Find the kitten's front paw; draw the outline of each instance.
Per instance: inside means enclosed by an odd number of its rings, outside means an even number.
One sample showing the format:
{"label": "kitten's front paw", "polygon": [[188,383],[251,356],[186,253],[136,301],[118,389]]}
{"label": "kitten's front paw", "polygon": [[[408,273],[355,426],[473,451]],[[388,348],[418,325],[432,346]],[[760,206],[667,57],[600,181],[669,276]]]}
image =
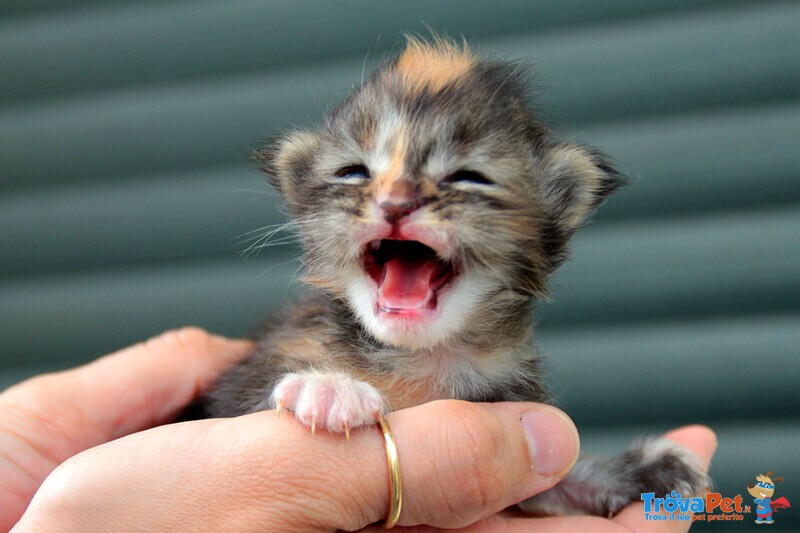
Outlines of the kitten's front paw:
{"label": "kitten's front paw", "polygon": [[339,433],[344,432],[349,436],[350,429],[373,423],[377,412],[387,413],[387,404],[381,393],[370,384],[357,380],[344,373],[330,373],[308,372],[286,374],[277,384],[272,395],[272,402],[274,407],[291,411],[295,417],[314,431],[317,427]]}

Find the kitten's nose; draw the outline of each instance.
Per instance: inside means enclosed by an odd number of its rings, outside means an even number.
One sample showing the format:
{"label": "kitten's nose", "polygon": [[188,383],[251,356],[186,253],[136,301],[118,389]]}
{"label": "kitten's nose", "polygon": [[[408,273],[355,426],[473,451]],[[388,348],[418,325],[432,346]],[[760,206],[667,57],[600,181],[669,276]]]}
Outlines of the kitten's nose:
{"label": "kitten's nose", "polygon": [[414,211],[420,207],[422,203],[421,196],[414,185],[404,180],[400,180],[394,183],[390,192],[379,204],[384,213],[384,217],[387,222],[393,224]]}
{"label": "kitten's nose", "polygon": [[411,200],[401,201],[390,201],[388,200],[381,203],[380,206],[384,212],[384,217],[386,221],[393,224],[395,223],[415,210],[419,207],[419,203]]}

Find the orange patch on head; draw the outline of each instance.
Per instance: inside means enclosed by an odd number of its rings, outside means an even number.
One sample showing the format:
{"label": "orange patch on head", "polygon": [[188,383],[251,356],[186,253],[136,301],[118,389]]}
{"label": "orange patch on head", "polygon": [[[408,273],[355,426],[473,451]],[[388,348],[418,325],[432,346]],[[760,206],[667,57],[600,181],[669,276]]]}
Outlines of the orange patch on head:
{"label": "orange patch on head", "polygon": [[420,90],[427,89],[438,91],[464,76],[475,65],[475,59],[466,45],[460,46],[450,41],[437,37],[430,43],[409,37],[407,47],[397,60],[396,70],[405,85],[412,90]]}
{"label": "orange patch on head", "polygon": [[404,169],[404,163],[407,153],[407,132],[403,130],[399,132],[396,142],[393,147],[388,168],[384,174],[384,178],[388,178],[388,181],[393,181],[402,176]]}
{"label": "orange patch on head", "polygon": [[394,139],[388,164],[386,168],[375,177],[374,185],[379,195],[390,196],[394,183],[403,178],[405,170],[405,161],[408,149],[408,137],[409,133],[406,128],[402,127],[397,131]]}

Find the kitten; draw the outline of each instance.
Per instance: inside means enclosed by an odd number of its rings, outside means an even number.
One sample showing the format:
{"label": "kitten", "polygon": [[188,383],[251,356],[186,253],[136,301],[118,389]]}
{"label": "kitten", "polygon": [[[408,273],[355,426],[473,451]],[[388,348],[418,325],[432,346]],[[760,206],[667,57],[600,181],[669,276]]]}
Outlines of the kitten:
{"label": "kitten", "polygon": [[[349,433],[350,429],[374,422],[375,413],[400,409],[437,399],[552,402],[543,382],[540,358],[532,343],[532,303],[546,296],[546,279],[567,257],[567,242],[595,207],[623,181],[603,156],[595,150],[556,139],[527,102],[526,72],[518,64],[480,59],[464,47],[437,38],[430,43],[412,38],[397,59],[387,62],[347,97],[316,130],[287,132],[256,153],[256,159],[285,200],[303,246],[308,294],[263,332],[251,357],[224,374],[206,402],[209,416],[228,417],[273,408],[286,409],[310,428]],[[530,512],[613,514],[646,491],[696,493],[708,485],[708,479],[693,466],[691,454],[659,438],[639,442],[615,459],[582,459],[557,487],[522,504]]]}

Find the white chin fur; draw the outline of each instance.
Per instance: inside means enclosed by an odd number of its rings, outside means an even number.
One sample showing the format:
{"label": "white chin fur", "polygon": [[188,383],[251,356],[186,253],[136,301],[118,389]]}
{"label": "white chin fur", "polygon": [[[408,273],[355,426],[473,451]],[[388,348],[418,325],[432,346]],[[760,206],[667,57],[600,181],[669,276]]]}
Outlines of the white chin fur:
{"label": "white chin fur", "polygon": [[466,322],[467,318],[490,290],[491,286],[487,279],[469,273],[460,275],[438,295],[437,308],[427,320],[404,320],[395,316],[376,315],[376,291],[375,284],[361,272],[354,273],[348,288],[348,298],[350,305],[365,328],[378,340],[395,346],[415,349],[431,347],[453,336]]}

